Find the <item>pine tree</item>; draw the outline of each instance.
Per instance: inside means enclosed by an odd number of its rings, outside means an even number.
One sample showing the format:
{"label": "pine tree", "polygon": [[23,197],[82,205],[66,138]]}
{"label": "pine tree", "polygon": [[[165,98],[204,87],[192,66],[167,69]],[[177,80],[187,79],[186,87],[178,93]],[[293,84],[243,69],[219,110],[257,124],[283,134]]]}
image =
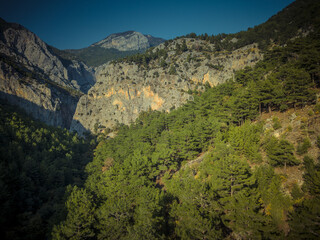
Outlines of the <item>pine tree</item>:
{"label": "pine tree", "polygon": [[211,197],[212,193],[207,191],[206,187],[194,172],[191,168],[186,168],[178,172],[177,176],[170,180],[166,180],[166,185],[169,191],[176,199],[171,206],[170,216],[173,218],[175,234],[182,239],[221,239],[223,234],[222,229],[222,225],[220,217],[220,211],[216,211],[218,210],[217,202]]}
{"label": "pine tree", "polygon": [[225,226],[231,230],[234,238],[260,238],[262,237],[261,233],[263,229],[263,226],[266,220],[259,210],[262,210],[259,201],[258,203],[259,197],[255,189],[255,180],[252,175],[248,164],[242,160],[237,156],[233,154],[229,154],[225,151],[217,154],[221,157],[217,160],[211,159],[211,169],[206,169],[204,174],[210,176],[208,183],[211,192],[214,192],[216,201],[218,202],[222,212],[223,212],[222,219]]}
{"label": "pine tree", "polygon": [[293,145],[286,140],[282,139],[279,140],[273,136],[266,140],[268,141],[266,142],[265,148],[270,161],[270,164],[274,166],[280,166],[295,165],[299,164],[299,160],[295,158],[294,153],[293,154],[294,149]]}
{"label": "pine tree", "polygon": [[320,164],[315,164],[312,158],[305,156],[304,159],[304,163],[305,173],[303,177],[304,177],[305,183],[305,187],[309,193],[315,196],[320,196]]}
{"label": "pine tree", "polygon": [[66,203],[66,205],[68,212],[67,216],[66,221],[55,227],[53,231],[53,239],[72,239],[76,240],[81,239],[91,239],[94,235],[93,225],[95,221],[94,214],[95,207],[92,196],[89,195],[85,189],[80,189],[75,186],[72,190],[71,194]]}
{"label": "pine tree", "polygon": [[284,90],[286,97],[286,101],[290,104],[291,104],[295,107],[296,107],[298,103],[303,106],[304,105],[309,102],[311,102],[315,100],[315,96],[313,92],[310,90],[313,85],[309,75],[305,70],[292,67],[288,67],[288,68],[283,67],[277,75],[277,78],[283,80],[284,82]]}
{"label": "pine tree", "polygon": [[303,189],[305,190],[306,197],[302,203],[299,200],[296,204],[295,211],[291,214],[290,219],[290,224],[291,230],[289,235],[290,239],[319,239],[320,235],[320,227],[319,229],[320,221],[320,169],[319,164],[315,164],[312,158],[305,156],[304,161],[305,173],[303,177],[305,181]]}

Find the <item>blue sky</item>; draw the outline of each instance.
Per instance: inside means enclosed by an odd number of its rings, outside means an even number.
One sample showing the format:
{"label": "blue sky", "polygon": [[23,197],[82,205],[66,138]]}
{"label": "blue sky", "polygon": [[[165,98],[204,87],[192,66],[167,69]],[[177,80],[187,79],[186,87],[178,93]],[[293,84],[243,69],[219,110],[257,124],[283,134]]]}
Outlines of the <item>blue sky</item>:
{"label": "blue sky", "polygon": [[9,22],[15,22],[19,23],[38,35],[44,42],[61,49],[74,49],[86,47],[114,33],[133,30],[159,37],[170,39],[193,32],[199,34],[206,33],[210,34],[227,33],[234,33],[262,23],[295,0],[197,0],[193,1],[185,0],[139,1],[131,0],[92,0],[88,1],[82,0],[54,0],[50,1],[44,0],[0,0],[0,17]]}

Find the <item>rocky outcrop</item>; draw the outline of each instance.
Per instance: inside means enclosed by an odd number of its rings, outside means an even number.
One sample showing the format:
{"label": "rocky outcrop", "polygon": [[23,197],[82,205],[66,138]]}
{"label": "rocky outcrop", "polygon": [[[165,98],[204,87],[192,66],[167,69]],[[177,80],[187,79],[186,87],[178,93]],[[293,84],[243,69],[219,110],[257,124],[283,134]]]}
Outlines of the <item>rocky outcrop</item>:
{"label": "rocky outcrop", "polygon": [[[147,54],[154,56],[152,60],[146,65],[131,61],[120,61],[114,64],[105,64],[96,69],[96,76],[97,82],[89,91],[87,95],[81,96],[70,128],[81,133],[85,131],[95,132],[114,127],[118,123],[129,124],[135,120],[142,111],[147,111],[148,109],[162,111],[169,111],[180,106],[189,100],[193,101],[193,97],[189,92],[196,90],[201,91],[205,89],[205,85],[215,86],[228,80],[233,78],[234,71],[241,69],[247,66],[252,66],[263,57],[255,43],[232,52],[219,52],[214,51],[214,45],[204,41],[192,39],[179,39],[167,44],[161,44]],[[184,43],[188,47],[183,51],[179,50]]]}
{"label": "rocky outcrop", "polygon": [[16,24],[6,23],[4,20],[0,19],[0,53],[3,57],[10,58],[11,60],[24,66],[30,71],[35,72],[42,75],[42,77],[46,78],[62,86],[69,87],[86,93],[90,87],[95,84],[94,71],[81,62],[75,61],[64,60],[60,57],[54,54],[49,46],[33,33],[29,31],[20,25]]}
{"label": "rocky outcrop", "polygon": [[[212,87],[224,82],[229,79],[233,79],[234,72],[248,66],[251,67],[255,65],[257,61],[261,60],[263,56],[258,48],[257,44],[252,44],[230,52],[226,51],[221,51],[219,52],[215,51],[215,45],[205,41],[194,39],[183,38],[185,39],[179,39],[174,41],[166,47],[163,43],[153,50],[154,53],[161,50],[166,50],[168,57],[163,58],[167,67],[167,72],[171,67],[175,69],[176,74],[183,78],[188,79],[197,85],[203,85],[207,83]],[[180,54],[176,47],[181,48],[185,43],[188,50],[181,53]],[[161,64],[161,62],[155,64]]]}
{"label": "rocky outcrop", "polygon": [[67,60],[55,54],[50,47],[34,34],[18,24],[7,23],[0,18],[0,97],[11,103],[23,108],[27,113],[44,122],[51,125],[69,128],[81,92],[85,93],[94,85],[95,81],[94,71],[83,63],[73,60]]}
{"label": "rocky outcrop", "polygon": [[159,44],[164,41],[163,39],[159,38],[155,38],[150,35],[144,35],[141,33],[133,31],[127,31],[127,32],[112,34],[110,35],[106,38],[92,45],[93,46],[98,46],[102,48],[110,49],[111,48],[116,49],[120,51],[128,51],[145,50],[150,47],[155,46]]}
{"label": "rocky outcrop", "polygon": [[76,106],[79,98],[77,96],[73,96],[66,90],[55,85],[49,84],[38,79],[33,79],[22,74],[13,67],[4,62],[0,62],[0,99],[4,100],[23,109],[34,118],[53,126],[57,126],[69,129]]}
{"label": "rocky outcrop", "polygon": [[152,77],[154,71],[150,71],[146,77],[145,72],[139,70],[137,65],[124,64],[108,65],[99,74],[105,73],[93,88],[89,90],[88,94],[80,98],[71,126],[71,130],[77,131],[81,133],[88,130],[95,132],[97,127],[101,130],[114,127],[118,123],[129,124],[135,120],[142,111],[152,110],[165,111],[178,107],[193,97],[180,90],[188,88],[188,82],[180,80],[178,76],[173,76],[164,73],[156,78]]}

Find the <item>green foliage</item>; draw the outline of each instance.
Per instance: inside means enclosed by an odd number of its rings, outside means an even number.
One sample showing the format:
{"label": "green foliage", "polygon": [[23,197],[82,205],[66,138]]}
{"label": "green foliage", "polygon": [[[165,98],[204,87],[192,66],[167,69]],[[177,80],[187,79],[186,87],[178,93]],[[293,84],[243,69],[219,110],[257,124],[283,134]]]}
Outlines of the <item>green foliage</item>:
{"label": "green foliage", "polygon": [[160,67],[164,68],[168,65],[167,64],[163,58],[160,62]]}
{"label": "green foliage", "polygon": [[292,205],[289,197],[283,193],[280,176],[275,174],[274,169],[269,165],[262,165],[255,170],[254,175],[257,180],[257,188],[259,193],[261,197],[259,201],[262,205],[264,214],[267,216],[267,225],[265,230],[265,236],[268,238],[278,238],[284,230],[286,216],[288,212]]}
{"label": "green foliage", "polygon": [[320,113],[320,104],[316,104],[314,107],[314,111],[317,115],[318,114]]}
{"label": "green foliage", "polygon": [[313,195],[319,196],[320,194],[320,164],[315,164],[313,159],[308,156],[305,156],[304,159],[304,163],[305,173],[303,177],[304,177],[305,183],[305,189]]}
{"label": "green foliage", "polygon": [[289,107],[288,106],[287,104],[281,104],[279,109],[282,113],[283,112],[287,111]]}
{"label": "green foliage", "polygon": [[[289,40],[303,33],[298,31],[302,29],[308,29],[312,25],[314,29],[318,29],[320,22],[317,15],[320,11],[320,7],[319,3],[312,0],[299,0],[291,4],[288,9],[286,9],[271,17],[268,21],[253,28],[248,28],[248,31],[243,31],[233,34],[221,34],[209,36],[206,34],[197,35],[193,33],[188,34],[183,37],[205,40],[215,45],[216,51],[227,50],[233,50],[254,43],[258,43],[260,49],[265,50],[273,43],[281,45],[285,44]],[[239,40],[234,43],[233,39]]]}
{"label": "green foliage", "polygon": [[305,173],[304,176],[304,184],[303,188],[307,197],[301,199],[296,203],[295,210],[290,216],[290,221],[291,231],[289,235],[290,239],[317,239],[320,233],[319,226],[320,222],[319,218],[320,210],[320,168],[319,164],[315,164],[313,160],[309,157],[305,155],[304,160]]}
{"label": "green foliage", "polygon": [[159,77],[159,72],[157,71],[153,73],[154,77],[157,77],[155,78]]}
{"label": "green foliage", "polygon": [[129,57],[136,54],[141,53],[141,50],[131,51],[120,51],[116,49],[109,49],[103,48],[99,46],[90,46],[90,47],[77,50],[67,50],[63,53],[65,54],[69,54],[68,53],[75,56],[80,60],[86,63],[88,66],[95,67],[99,66],[109,61],[112,61],[120,59],[125,57]]}
{"label": "green foliage", "polygon": [[95,220],[93,213],[94,212],[94,208],[92,196],[87,193],[85,189],[80,189],[75,186],[72,191],[66,203],[67,211],[68,209],[68,214],[65,223],[61,223],[60,226],[53,228],[53,239],[87,239],[93,237],[94,233],[92,229],[92,225],[94,224]]}
{"label": "green foliage", "polygon": [[275,117],[272,119],[273,123],[273,128],[274,130],[278,130],[278,129],[282,128],[282,126],[279,119],[276,117]]}
{"label": "green foliage", "polygon": [[2,104],[0,106],[0,153],[1,157],[0,166],[0,173],[1,199],[0,206],[1,214],[0,218],[1,222],[1,231],[4,239],[45,239],[51,231],[52,225],[62,220],[64,216],[64,210],[63,206],[64,196],[64,192],[67,185],[72,184],[82,185],[86,176],[83,171],[84,167],[89,161],[91,157],[91,147],[82,139],[75,134],[71,133],[65,129],[56,129],[32,120],[20,113],[14,113],[18,109]]}
{"label": "green foliage", "polygon": [[[206,63],[206,67],[207,66],[213,69],[220,71],[221,71],[225,68],[221,65],[216,65],[208,63]],[[210,56],[209,54],[208,56]]]}
{"label": "green foliage", "polygon": [[219,202],[220,209],[222,212],[221,219],[226,227],[232,230],[232,235],[241,237],[242,238],[248,238],[252,237],[257,238],[261,237],[261,231],[264,223],[267,219],[260,213],[261,207],[258,201],[258,196],[255,187],[255,180],[247,163],[233,153],[233,149],[223,144],[217,146],[216,152],[212,156],[205,161],[200,169],[203,178],[208,184],[208,192],[211,192],[213,200]]}
{"label": "green foliage", "polygon": [[303,198],[304,194],[301,190],[298,184],[296,182],[293,186],[292,190],[291,191],[291,195],[294,201],[298,201]]}
{"label": "green foliage", "polygon": [[176,199],[172,204],[170,214],[174,221],[173,223],[176,235],[183,239],[200,239],[204,238],[213,239],[218,239],[222,237],[221,221],[219,218],[219,212],[211,211],[211,209],[217,209],[217,204],[211,196],[209,191],[206,190],[206,186],[202,184],[199,180],[196,180],[189,168],[184,171],[180,171],[172,180],[167,180],[166,184],[170,193],[173,194]]}
{"label": "green foliage", "polygon": [[169,70],[169,74],[172,75],[176,75],[176,69],[174,65],[171,65]]}
{"label": "green foliage", "polygon": [[[282,239],[289,230],[287,220],[289,216],[292,236],[312,236],[317,234],[317,220],[319,187],[318,165],[305,157],[304,162],[306,170],[303,191],[297,185],[293,186],[290,197],[284,190],[282,182],[283,178],[276,174],[273,167],[295,165],[301,163],[295,158],[293,145],[286,140],[273,137],[266,138],[263,145],[271,164],[260,164],[262,159],[260,150],[262,125],[250,123],[262,112],[284,111],[290,108],[302,107],[315,102],[315,87],[320,86],[319,55],[320,51],[318,38],[316,34],[311,33],[306,37],[288,41],[282,33],[289,29],[295,31],[300,23],[296,22],[284,28],[278,25],[276,19],[282,24],[293,16],[289,15],[287,19],[277,15],[265,25],[234,35],[222,34],[215,36],[189,34],[188,37],[201,39],[215,44],[216,51],[234,48],[256,42],[265,50],[264,59],[254,66],[235,72],[235,81],[229,81],[193,95],[194,99],[178,109],[173,109],[168,113],[153,111],[142,112],[136,121],[129,126],[119,125],[115,139],[101,139],[95,151],[94,159],[86,166],[87,178],[84,188],[75,190],[67,199],[69,210],[65,221],[56,226],[54,236],[70,237],[69,233],[81,225],[79,233],[85,238],[100,239]],[[168,67],[166,62],[168,46],[173,46],[173,41],[167,41],[163,50],[152,50],[120,60],[134,63],[147,70],[151,63],[164,68]],[[176,55],[188,50],[183,38],[176,46]],[[271,39],[283,46],[266,50]],[[186,65],[197,64],[191,53],[187,55]],[[316,234],[302,234],[303,224]],[[281,127],[280,121],[273,119],[274,130]],[[169,74],[177,74],[175,66],[171,64]],[[73,209],[79,207],[79,214],[68,213]],[[304,220],[294,231],[294,226],[299,223],[296,219]],[[238,42],[230,43],[233,37],[237,38]],[[195,51],[205,51],[199,46]],[[294,7],[296,15],[301,13]],[[310,1],[306,1],[305,7],[309,6]],[[303,1],[298,1],[297,6],[301,5]],[[283,32],[273,31],[280,28]],[[80,212],[88,218],[82,218]],[[220,66],[210,66],[217,69]]]}
{"label": "green foliage", "polygon": [[229,133],[229,137],[228,139],[232,147],[236,149],[239,152],[243,154],[249,159],[253,162],[259,162],[262,160],[261,157],[259,149],[260,149],[260,135],[262,132],[262,125],[256,124],[252,124],[248,121],[240,127],[231,127],[228,133]]}
{"label": "green foliage", "polygon": [[317,137],[317,141],[316,144],[317,142],[317,147],[320,148],[320,136]]}
{"label": "green foliage", "polygon": [[308,138],[304,138],[302,142],[300,142],[297,148],[297,153],[300,155],[306,154],[307,153],[309,148],[311,147],[311,143],[309,139]]}
{"label": "green foliage", "polygon": [[320,234],[319,226],[320,222],[319,220],[320,210],[320,198],[310,198],[312,199],[307,199],[303,201],[300,205],[296,206],[294,213],[290,217],[290,228],[291,230],[289,235],[289,239],[318,239]]}
{"label": "green foliage", "polygon": [[294,153],[293,154],[294,149],[293,145],[286,140],[282,139],[277,139],[277,138],[273,136],[266,139],[265,148],[266,151],[271,165],[274,166],[279,166],[296,165],[300,163],[298,159],[295,158]]}

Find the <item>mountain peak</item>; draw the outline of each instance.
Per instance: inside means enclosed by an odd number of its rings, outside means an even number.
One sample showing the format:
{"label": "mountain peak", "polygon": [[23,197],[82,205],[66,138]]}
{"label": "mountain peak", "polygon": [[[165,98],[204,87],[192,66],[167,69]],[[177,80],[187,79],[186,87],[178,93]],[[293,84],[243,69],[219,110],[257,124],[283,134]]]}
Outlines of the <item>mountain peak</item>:
{"label": "mountain peak", "polygon": [[159,44],[164,41],[164,39],[152,37],[151,35],[145,35],[139,32],[134,31],[130,30],[132,31],[128,31],[119,33],[112,34],[107,37],[104,39],[90,46],[98,46],[107,49],[112,49],[110,48],[116,49],[120,51],[131,51],[144,50],[148,48]]}

